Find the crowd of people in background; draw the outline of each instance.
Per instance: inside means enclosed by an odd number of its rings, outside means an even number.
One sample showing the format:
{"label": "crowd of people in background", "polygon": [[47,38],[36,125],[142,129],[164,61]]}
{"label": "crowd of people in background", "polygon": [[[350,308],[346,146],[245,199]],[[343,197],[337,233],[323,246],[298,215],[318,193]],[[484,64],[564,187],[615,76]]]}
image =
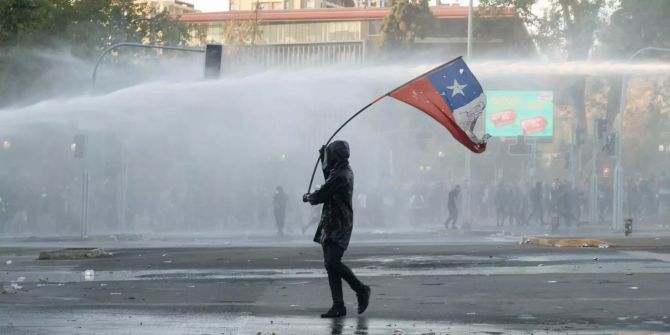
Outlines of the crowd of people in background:
{"label": "crowd of people in background", "polygon": [[[354,197],[355,220],[357,229],[384,231],[422,229],[450,229],[468,227],[494,227],[502,230],[508,227],[554,226],[573,227],[589,223],[589,182],[573,185],[568,180],[555,179],[547,181],[533,181],[488,183],[473,181],[469,184],[462,180],[438,181],[356,187]],[[89,210],[90,229],[95,232],[145,232],[216,231],[228,232],[239,230],[277,234],[311,234],[321,214],[318,206],[308,209],[300,205],[299,192],[284,185],[276,185],[237,192],[210,192],[206,189],[188,190],[166,189],[149,197],[136,195],[130,190],[125,198],[119,196],[118,183],[108,179],[91,191]],[[21,179],[10,183],[5,181],[0,190],[0,232],[5,236],[32,236],[42,232],[53,235],[75,235],[79,233],[81,209],[81,180],[75,176],[67,183],[58,183],[38,189],[20,187]],[[663,224],[670,215],[670,177],[665,174],[646,177],[634,176],[625,183],[623,215],[644,223]],[[612,183],[607,180],[600,180],[597,195],[597,223],[603,226],[611,224],[613,200]],[[469,195],[472,217],[465,216],[464,201]],[[126,202],[126,208],[121,213],[121,201]]]}

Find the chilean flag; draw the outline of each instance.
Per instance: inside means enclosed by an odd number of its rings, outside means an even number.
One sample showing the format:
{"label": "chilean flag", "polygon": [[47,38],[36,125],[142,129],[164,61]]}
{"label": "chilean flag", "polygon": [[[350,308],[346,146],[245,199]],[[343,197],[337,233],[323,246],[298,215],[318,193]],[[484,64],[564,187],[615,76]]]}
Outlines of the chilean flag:
{"label": "chilean flag", "polygon": [[473,133],[474,128],[478,119],[484,111],[486,106],[486,97],[481,86],[462,58],[459,57],[422,75],[389,93],[388,95],[417,108],[433,118],[449,130],[453,137],[473,152],[478,153],[484,152],[486,148],[486,140],[491,136],[487,134],[480,139]]}

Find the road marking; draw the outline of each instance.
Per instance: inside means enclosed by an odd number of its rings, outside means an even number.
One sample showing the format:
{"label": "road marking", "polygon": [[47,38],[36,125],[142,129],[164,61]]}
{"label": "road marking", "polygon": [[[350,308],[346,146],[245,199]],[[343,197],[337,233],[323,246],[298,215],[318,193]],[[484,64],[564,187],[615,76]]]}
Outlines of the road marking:
{"label": "road marking", "polygon": [[670,254],[657,253],[644,251],[626,251],[623,253],[633,256],[641,258],[653,259],[668,262],[670,262]]}

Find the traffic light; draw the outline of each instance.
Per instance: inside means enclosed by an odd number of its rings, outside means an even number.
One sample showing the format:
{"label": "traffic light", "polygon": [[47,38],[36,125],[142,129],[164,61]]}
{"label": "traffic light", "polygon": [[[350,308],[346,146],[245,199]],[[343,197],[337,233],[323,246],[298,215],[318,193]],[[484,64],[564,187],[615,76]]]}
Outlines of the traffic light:
{"label": "traffic light", "polygon": [[220,75],[221,69],[221,65],[223,50],[223,46],[220,44],[207,44],[205,51],[205,78],[210,79],[217,79]]}
{"label": "traffic light", "polygon": [[605,139],[608,130],[607,127],[607,120],[604,118],[599,118],[595,120],[596,122],[597,139],[601,140]]}
{"label": "traffic light", "polygon": [[82,134],[78,134],[76,135],[75,135],[73,140],[72,147],[71,147],[74,153],[74,157],[77,158],[82,158],[85,156],[86,150],[86,135]]}
{"label": "traffic light", "polygon": [[604,167],[602,170],[602,174],[603,178],[608,178],[610,173],[610,169],[608,167]]}

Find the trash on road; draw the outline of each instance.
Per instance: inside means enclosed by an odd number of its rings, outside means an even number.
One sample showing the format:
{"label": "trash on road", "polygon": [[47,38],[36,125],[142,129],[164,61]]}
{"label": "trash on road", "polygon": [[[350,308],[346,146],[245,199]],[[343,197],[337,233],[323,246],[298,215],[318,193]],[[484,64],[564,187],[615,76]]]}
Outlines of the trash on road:
{"label": "trash on road", "polygon": [[39,253],[38,260],[66,260],[81,259],[92,258],[109,257],[113,255],[113,254],[102,249],[96,248],[68,248],[64,249],[55,250],[47,251],[42,251]]}
{"label": "trash on road", "polygon": [[15,285],[6,286],[8,285],[3,285],[1,291],[0,289],[0,294],[13,294],[17,293],[18,289],[13,286]]}
{"label": "trash on road", "polygon": [[6,265],[10,265],[14,262],[12,260],[8,260],[6,261],[5,262]]}

